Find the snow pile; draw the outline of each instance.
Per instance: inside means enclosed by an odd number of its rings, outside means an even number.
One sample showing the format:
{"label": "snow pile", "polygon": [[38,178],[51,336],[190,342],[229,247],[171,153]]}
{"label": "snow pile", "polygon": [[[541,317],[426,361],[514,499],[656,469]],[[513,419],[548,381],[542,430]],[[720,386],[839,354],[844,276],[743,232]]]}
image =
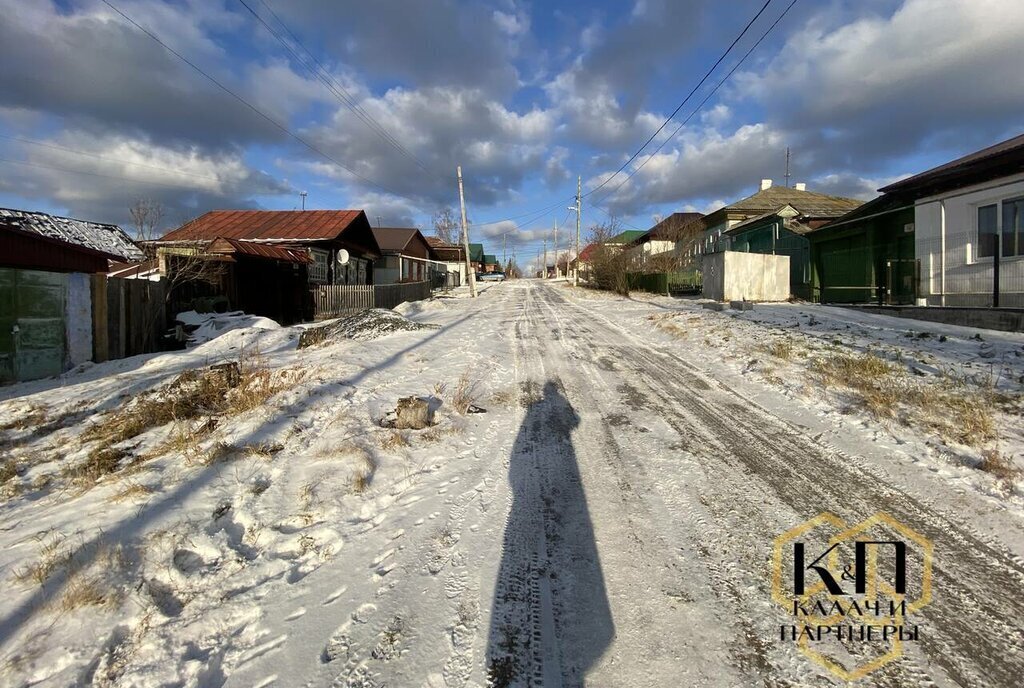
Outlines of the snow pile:
{"label": "snow pile", "polygon": [[448,307],[443,299],[435,298],[409,302],[404,302],[395,307],[394,311],[406,317],[411,317],[426,313],[446,310]]}
{"label": "snow pile", "polygon": [[263,317],[259,315],[249,315],[240,311],[228,313],[201,313],[208,316],[196,330],[188,336],[188,346],[195,346],[202,344],[233,330],[243,330],[247,329],[262,330],[280,330],[281,326],[276,322],[268,317]]}
{"label": "snow pile", "polygon": [[323,343],[340,339],[371,340],[396,332],[429,329],[439,329],[438,325],[413,322],[399,313],[385,309],[369,309],[347,317],[341,318],[322,325],[305,329],[300,337],[298,348],[302,349]]}

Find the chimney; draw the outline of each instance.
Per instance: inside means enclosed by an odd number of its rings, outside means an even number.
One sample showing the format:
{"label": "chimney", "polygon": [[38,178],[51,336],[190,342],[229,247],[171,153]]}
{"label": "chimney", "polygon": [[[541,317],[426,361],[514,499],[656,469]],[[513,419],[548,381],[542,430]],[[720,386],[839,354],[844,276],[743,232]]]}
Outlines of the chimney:
{"label": "chimney", "polygon": [[772,185],[772,179],[762,179],[760,183],[760,191],[768,190]]}
{"label": "chimney", "polygon": [[799,182],[794,185],[795,190],[800,191],[806,191],[806,183],[803,182]]}

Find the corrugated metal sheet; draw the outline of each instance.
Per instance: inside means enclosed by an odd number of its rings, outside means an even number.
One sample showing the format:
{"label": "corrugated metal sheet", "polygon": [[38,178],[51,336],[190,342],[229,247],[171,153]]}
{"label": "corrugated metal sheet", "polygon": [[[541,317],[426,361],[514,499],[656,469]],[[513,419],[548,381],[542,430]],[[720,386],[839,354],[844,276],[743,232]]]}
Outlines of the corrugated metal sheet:
{"label": "corrugated metal sheet", "polygon": [[103,253],[112,258],[131,261],[140,260],[144,257],[142,251],[135,245],[127,234],[116,225],[93,222],[52,215],[46,213],[0,208],[0,223],[45,237]]}
{"label": "corrugated metal sheet", "polygon": [[293,263],[310,264],[313,260],[309,253],[304,250],[245,241],[240,241],[221,237],[211,243],[207,249],[207,253],[223,253],[228,254],[233,253]]}
{"label": "corrugated metal sheet", "polygon": [[270,241],[311,241],[335,239],[364,213],[360,210],[318,210],[296,211],[234,210],[220,210],[208,212],[162,237],[160,241],[209,240],[219,238]]}

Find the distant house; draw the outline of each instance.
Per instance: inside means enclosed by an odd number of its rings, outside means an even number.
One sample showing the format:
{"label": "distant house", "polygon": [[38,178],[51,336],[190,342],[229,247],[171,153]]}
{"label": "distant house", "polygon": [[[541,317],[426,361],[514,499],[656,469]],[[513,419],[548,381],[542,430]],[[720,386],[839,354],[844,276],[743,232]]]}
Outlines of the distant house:
{"label": "distant house", "polygon": [[445,285],[448,269],[446,264],[438,260],[434,249],[417,228],[373,228],[373,234],[381,251],[382,257],[375,269],[375,284],[387,284],[405,282],[428,281],[438,287]]}
{"label": "distant house", "polygon": [[484,254],[482,261],[482,272],[487,273],[499,272],[502,268],[495,255],[491,254]]}
{"label": "distant house", "polygon": [[803,191],[794,190],[792,201],[778,208],[734,225],[722,235],[728,238],[729,250],[734,251],[789,256],[790,282],[790,295],[809,300],[812,296],[811,277],[810,243],[806,235],[830,221],[846,214],[849,210],[860,206],[862,201]]}
{"label": "distant house", "polygon": [[0,209],[0,382],[35,379],[59,374],[70,367],[93,359],[95,337],[106,337],[106,321],[102,316],[107,305],[104,275],[112,263],[139,260],[144,254],[118,226],[29,211]]}
{"label": "distant house", "polygon": [[289,323],[312,318],[310,285],[339,284],[373,284],[374,265],[381,253],[364,212],[360,210],[267,211],[257,210],[222,210],[209,212],[168,233],[151,244],[156,249],[162,275],[171,275],[200,259],[219,263],[224,267],[215,278],[176,286],[178,293],[171,298],[175,309],[188,309],[190,299],[216,296],[227,299],[229,306]]}
{"label": "distant house", "polygon": [[626,248],[629,255],[630,269],[640,271],[645,271],[650,269],[667,270],[677,262],[672,259],[677,242],[692,241],[702,229],[698,222],[703,215],[696,212],[676,212],[661,220],[649,230],[630,242]]}
{"label": "distant house", "polygon": [[476,272],[482,272],[484,265],[484,248],[482,243],[469,243],[469,252],[471,268]]}
{"label": "distant house", "polygon": [[454,288],[466,283],[467,279],[465,267],[465,251],[461,245],[449,244],[444,243],[441,239],[435,236],[425,236],[426,240],[431,247],[438,261],[443,262],[447,268],[448,276],[447,288]]}
{"label": "distant house", "polygon": [[927,305],[1024,307],[1024,135],[1020,135],[879,189],[886,196],[913,200],[913,243],[920,270],[919,296]]}

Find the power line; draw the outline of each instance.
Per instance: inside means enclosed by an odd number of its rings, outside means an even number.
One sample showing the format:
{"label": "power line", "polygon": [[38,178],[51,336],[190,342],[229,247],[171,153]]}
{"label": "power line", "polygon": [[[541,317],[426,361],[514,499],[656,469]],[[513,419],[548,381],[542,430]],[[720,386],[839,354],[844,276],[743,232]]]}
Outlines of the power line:
{"label": "power line", "polygon": [[774,22],[766,29],[758,39],[730,70],[676,128],[637,168],[629,173],[626,178],[602,197],[597,203],[602,203],[609,198],[643,168],[669,141],[673,140],[680,131],[710,99],[776,27],[795,4],[798,0],[792,0],[790,3]]}
{"label": "power line", "polygon": [[141,25],[108,0],[101,1],[118,14],[126,21],[148,36],[162,47],[226,93],[244,105],[276,128],[295,140],[311,151],[371,186],[392,195],[417,203],[417,201],[380,184],[360,174],[315,146],[261,110],[212,76],[186,57],[169,46],[153,33]]}
{"label": "power line", "polygon": [[590,196],[607,184],[637,158],[647,145],[649,145],[705,82],[723,61],[739,41],[767,8],[772,0],[766,0],[764,4],[724,52],[663,123],[659,127],[644,143],[618,170],[596,187],[586,193],[584,197]]}

